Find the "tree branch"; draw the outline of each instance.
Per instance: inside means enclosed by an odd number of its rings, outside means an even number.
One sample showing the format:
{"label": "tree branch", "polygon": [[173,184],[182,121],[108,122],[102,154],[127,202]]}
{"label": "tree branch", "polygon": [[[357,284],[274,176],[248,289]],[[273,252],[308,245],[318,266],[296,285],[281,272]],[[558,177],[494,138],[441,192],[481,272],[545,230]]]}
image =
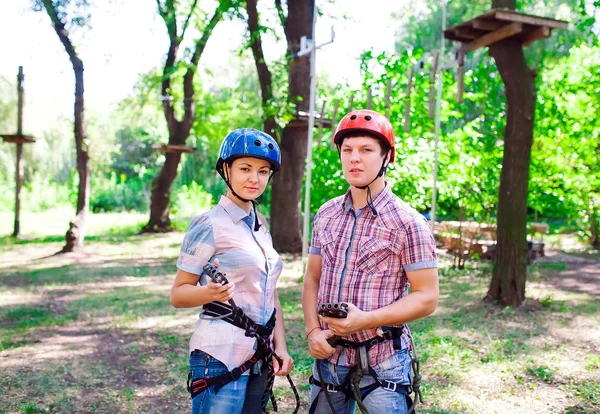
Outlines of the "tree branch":
{"label": "tree branch", "polygon": [[265,131],[275,139],[277,139],[275,130],[276,122],[268,103],[273,99],[272,86],[272,77],[265,59],[262,47],[261,36],[258,20],[257,4],[257,0],[247,0],[248,28],[250,35],[250,44],[258,74],[261,91],[262,106],[264,119],[263,120]]}
{"label": "tree branch", "polygon": [[186,30],[189,24],[191,18],[195,9],[197,4],[197,0],[194,0],[184,24],[182,30],[182,34],[181,32],[180,38],[183,39],[185,35]]}
{"label": "tree branch", "polygon": [[168,126],[171,131],[177,121],[170,93],[174,68],[177,54],[181,40],[177,35],[177,26],[174,6],[172,0],[165,1],[165,9],[161,10],[160,1],[157,1],[159,12],[165,23],[170,41],[169,49],[163,70],[163,75],[161,85],[161,94],[163,101],[163,109]]}
{"label": "tree branch", "polygon": [[58,13],[53,4],[51,0],[41,0],[51,20],[55,30],[69,57],[74,69],[76,69],[83,66],[83,64],[70,40],[68,32],[65,27],[65,23],[60,20]]}
{"label": "tree branch", "polygon": [[184,110],[185,108],[184,118],[185,128],[190,127],[193,120],[193,106],[194,92],[193,81],[199,60],[212,33],[217,24],[222,18],[224,5],[220,2],[215,11],[211,19],[203,31],[201,38],[196,42],[194,51],[191,58],[188,68],[184,76],[183,87],[184,85]]}
{"label": "tree branch", "polygon": [[288,33],[287,22],[287,18],[285,15],[281,2],[281,0],[275,0],[275,6],[283,28],[287,40],[289,40]]}

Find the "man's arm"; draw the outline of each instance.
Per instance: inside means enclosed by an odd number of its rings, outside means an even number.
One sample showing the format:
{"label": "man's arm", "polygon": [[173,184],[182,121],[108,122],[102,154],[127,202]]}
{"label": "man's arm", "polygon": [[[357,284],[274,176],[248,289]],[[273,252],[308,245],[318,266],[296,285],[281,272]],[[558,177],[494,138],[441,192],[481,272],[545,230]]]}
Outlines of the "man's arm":
{"label": "man's arm", "polygon": [[348,317],[344,319],[322,317],[323,321],[327,323],[330,329],[334,329],[337,335],[346,336],[361,330],[386,326],[400,325],[429,315],[436,309],[439,296],[439,284],[437,268],[431,268],[405,272],[411,285],[411,293],[388,306],[369,312],[362,311],[352,304],[348,305]]}
{"label": "man's arm", "polygon": [[305,331],[307,335],[310,353],[314,358],[323,359],[332,355],[335,350],[327,343],[327,339],[334,335],[328,330],[322,331],[317,310],[317,298],[319,289],[321,273],[321,256],[317,254],[309,254],[307,268],[304,277],[304,281],[302,297],[302,304],[305,321]]}

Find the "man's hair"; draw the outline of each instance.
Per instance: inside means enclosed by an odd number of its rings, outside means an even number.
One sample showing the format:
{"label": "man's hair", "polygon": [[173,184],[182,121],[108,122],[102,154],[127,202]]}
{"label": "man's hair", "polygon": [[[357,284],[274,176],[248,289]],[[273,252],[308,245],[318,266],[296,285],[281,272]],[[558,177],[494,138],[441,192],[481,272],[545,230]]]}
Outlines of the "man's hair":
{"label": "man's hair", "polygon": [[354,131],[356,132],[351,132],[344,136],[340,145],[340,149],[342,142],[348,138],[366,137],[365,136],[375,139],[378,143],[380,147],[381,152],[379,153],[383,156],[389,152],[390,148],[385,141],[384,141],[379,137],[374,134],[372,134],[367,131]]}

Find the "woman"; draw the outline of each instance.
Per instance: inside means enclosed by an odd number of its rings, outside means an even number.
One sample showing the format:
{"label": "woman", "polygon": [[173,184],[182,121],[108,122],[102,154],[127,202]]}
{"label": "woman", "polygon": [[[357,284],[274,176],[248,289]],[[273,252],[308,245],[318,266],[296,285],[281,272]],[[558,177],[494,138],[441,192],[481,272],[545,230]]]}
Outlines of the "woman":
{"label": "woman", "polygon": [[[271,238],[263,219],[258,218],[254,202],[264,191],[270,179],[280,168],[280,150],[275,140],[261,131],[245,128],[232,131],[222,142],[216,168],[228,187],[227,193],[212,210],[193,218],[184,239],[177,265],[178,269],[171,291],[171,304],[178,308],[204,306],[189,344],[190,356],[190,371],[188,377],[188,389],[192,396],[192,413],[255,413],[264,412],[272,382],[272,375],[286,375],[293,369],[293,361],[287,351],[281,306],[275,288],[282,269],[281,259],[273,248]],[[213,264],[226,275],[227,284],[214,283],[202,269],[208,264]],[[241,318],[235,309],[241,309],[248,319]],[[234,298],[236,308],[226,305]]]}

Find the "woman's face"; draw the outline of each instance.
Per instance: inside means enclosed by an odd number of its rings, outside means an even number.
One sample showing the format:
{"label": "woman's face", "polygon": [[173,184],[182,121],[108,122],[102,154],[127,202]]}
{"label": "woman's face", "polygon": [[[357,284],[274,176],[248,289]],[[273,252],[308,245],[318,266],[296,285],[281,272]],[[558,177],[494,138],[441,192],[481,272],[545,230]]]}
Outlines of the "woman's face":
{"label": "woman's face", "polygon": [[228,164],[224,165],[226,175],[229,179],[230,184],[234,191],[242,198],[249,200],[253,200],[259,197],[264,191],[269,180],[271,165],[265,160],[249,157],[235,159],[232,164],[230,169]]}

